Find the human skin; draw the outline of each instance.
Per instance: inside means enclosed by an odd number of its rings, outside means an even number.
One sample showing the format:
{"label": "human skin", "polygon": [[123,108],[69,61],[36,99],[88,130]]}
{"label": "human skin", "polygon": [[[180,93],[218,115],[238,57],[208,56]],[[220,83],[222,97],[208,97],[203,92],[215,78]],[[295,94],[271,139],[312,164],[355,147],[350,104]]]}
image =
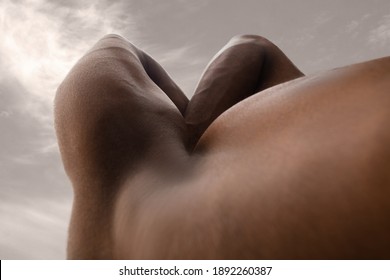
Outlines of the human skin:
{"label": "human skin", "polygon": [[56,131],[64,166],[74,188],[74,203],[69,231],[68,258],[73,259],[385,259],[390,258],[390,126],[390,58],[382,58],[305,77],[275,45],[260,36],[248,35],[234,37],[212,60],[201,77],[193,98],[189,101],[158,63],[149,56],[120,36],[108,35],[98,42],[75,66],[58,89],[55,102]]}

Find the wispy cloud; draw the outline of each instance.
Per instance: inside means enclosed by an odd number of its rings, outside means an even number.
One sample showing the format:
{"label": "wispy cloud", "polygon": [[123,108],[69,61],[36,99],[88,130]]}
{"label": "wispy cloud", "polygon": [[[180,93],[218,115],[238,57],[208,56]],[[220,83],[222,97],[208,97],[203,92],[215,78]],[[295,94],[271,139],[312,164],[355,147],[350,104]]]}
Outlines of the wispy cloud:
{"label": "wispy cloud", "polygon": [[124,1],[114,3],[91,1],[82,1],[83,4],[77,4],[62,6],[57,2],[45,0],[25,0],[17,1],[3,0],[0,4],[0,59],[2,68],[7,70],[9,75],[15,77],[21,85],[25,87],[31,98],[25,99],[27,108],[34,116],[44,118],[49,117],[44,114],[37,104],[42,103],[51,104],[56,88],[74,63],[98,38],[107,33],[136,32],[131,23],[131,16],[125,6]]}
{"label": "wispy cloud", "polygon": [[11,112],[4,110],[0,112],[0,118],[9,118],[11,116]]}
{"label": "wispy cloud", "polygon": [[382,17],[377,26],[369,33],[369,37],[368,39],[371,46],[378,46],[382,47],[389,44],[390,42],[390,15],[386,15]]}
{"label": "wispy cloud", "polygon": [[169,50],[163,49],[157,45],[153,46],[145,46],[152,55],[172,76],[175,81],[181,88],[188,97],[192,96],[194,88],[203,70],[209,59],[209,58],[202,55],[196,52],[195,46],[190,44],[186,44],[186,45],[175,48]]}
{"label": "wispy cloud", "polygon": [[359,26],[359,22],[356,20],[352,20],[350,23],[349,22],[345,28],[345,32],[347,33],[351,33],[355,31],[358,27]]}
{"label": "wispy cloud", "polygon": [[317,15],[314,22],[316,23],[314,24],[320,25],[320,26],[325,24],[332,20],[333,16],[328,12],[321,12],[321,13]]}
{"label": "wispy cloud", "polygon": [[61,256],[65,258],[67,223],[69,216],[69,201],[58,199],[50,201],[43,199],[28,200],[19,198],[18,201],[13,200],[0,203],[0,224],[1,228],[0,235],[0,248],[1,246],[0,259],[27,259],[31,258],[52,259],[57,259]]}

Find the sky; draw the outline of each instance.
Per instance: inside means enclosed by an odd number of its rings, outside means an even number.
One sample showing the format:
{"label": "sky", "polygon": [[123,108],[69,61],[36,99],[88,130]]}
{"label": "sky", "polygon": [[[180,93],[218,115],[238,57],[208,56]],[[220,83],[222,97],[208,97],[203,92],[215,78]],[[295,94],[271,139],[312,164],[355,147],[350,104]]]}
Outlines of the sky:
{"label": "sky", "polygon": [[99,38],[108,33],[120,34],[155,58],[168,72],[190,98],[204,67],[216,52],[233,36],[239,34],[255,34],[264,36],[278,45],[297,66],[307,75],[350,64],[390,55],[390,0],[338,0],[334,1],[312,0],[195,0],[169,0],[165,1],[139,0],[66,1],[42,0],[0,0],[0,259],[66,259],[66,240],[72,202],[72,187],[63,170],[53,127],[53,99],[58,86],[72,66]]}

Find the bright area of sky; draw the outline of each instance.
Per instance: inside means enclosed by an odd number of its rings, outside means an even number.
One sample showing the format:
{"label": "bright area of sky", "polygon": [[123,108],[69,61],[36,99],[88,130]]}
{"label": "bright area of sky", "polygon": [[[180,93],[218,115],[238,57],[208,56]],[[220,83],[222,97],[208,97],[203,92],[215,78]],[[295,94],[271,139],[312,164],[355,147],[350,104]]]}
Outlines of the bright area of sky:
{"label": "bright area of sky", "polygon": [[0,259],[65,259],[66,238],[72,200],[71,186],[62,168],[53,128],[53,98],[57,87],[74,63],[103,35],[109,33],[121,34],[154,57],[170,74],[190,97],[203,69],[213,55],[235,34],[257,34],[268,38],[281,48],[299,68],[308,74],[348,64],[390,55],[390,2],[386,0],[339,0],[333,1],[311,0],[292,1],[272,0],[210,0],[130,1],[24,0],[0,0]]}

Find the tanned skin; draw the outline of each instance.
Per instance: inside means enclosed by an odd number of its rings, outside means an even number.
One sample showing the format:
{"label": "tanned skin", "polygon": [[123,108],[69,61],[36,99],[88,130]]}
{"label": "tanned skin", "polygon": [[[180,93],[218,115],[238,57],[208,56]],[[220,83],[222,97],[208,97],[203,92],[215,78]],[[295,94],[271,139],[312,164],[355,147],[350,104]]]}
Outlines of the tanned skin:
{"label": "tanned skin", "polygon": [[306,78],[273,43],[260,36],[248,35],[234,37],[211,61],[202,75],[193,97],[189,100],[158,63],[145,53],[120,36],[108,35],[99,41],[73,68],[59,88],[55,101],[56,130],[64,166],[74,188],[74,203],[69,232],[68,258],[73,259],[390,259],[390,57],[383,58],[337,69]]}

